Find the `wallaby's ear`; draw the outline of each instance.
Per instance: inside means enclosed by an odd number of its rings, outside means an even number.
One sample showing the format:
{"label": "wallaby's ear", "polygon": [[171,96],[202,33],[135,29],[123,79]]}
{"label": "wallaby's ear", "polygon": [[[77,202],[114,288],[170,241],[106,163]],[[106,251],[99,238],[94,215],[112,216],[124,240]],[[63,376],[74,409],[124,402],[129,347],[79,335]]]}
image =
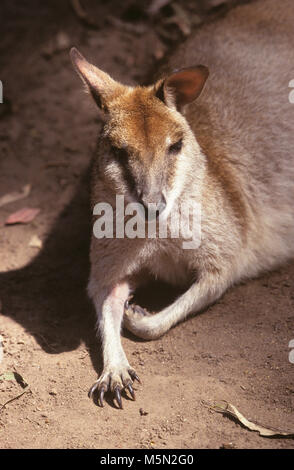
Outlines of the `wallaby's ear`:
{"label": "wallaby's ear", "polygon": [[209,74],[209,71],[207,67],[202,65],[186,68],[175,71],[169,76],[157,83],[156,90],[156,96],[166,103],[166,105],[170,107],[174,107],[180,111],[182,110],[184,106],[194,101],[201,93]]}
{"label": "wallaby's ear", "polygon": [[107,111],[107,103],[117,95],[122,92],[124,86],[112,79],[109,75],[87,61],[77,49],[73,47],[70,51],[70,56],[73,64],[78,74],[91,94],[97,104],[102,110]]}

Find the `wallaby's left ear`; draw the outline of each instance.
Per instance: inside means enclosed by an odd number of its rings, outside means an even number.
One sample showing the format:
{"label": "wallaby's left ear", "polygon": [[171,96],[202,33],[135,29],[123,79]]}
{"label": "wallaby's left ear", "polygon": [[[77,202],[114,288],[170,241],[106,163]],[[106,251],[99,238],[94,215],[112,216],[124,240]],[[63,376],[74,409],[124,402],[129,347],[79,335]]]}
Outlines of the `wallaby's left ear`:
{"label": "wallaby's left ear", "polygon": [[180,111],[182,110],[184,106],[192,102],[200,96],[206,81],[209,75],[209,71],[207,67],[199,64],[198,66],[190,67],[174,71],[171,75],[157,83],[156,88],[156,96],[166,103],[166,105],[170,107],[174,107]]}
{"label": "wallaby's left ear", "polygon": [[116,96],[124,90],[124,86],[114,80],[106,73],[87,61],[83,56],[76,48],[72,48],[70,52],[70,57],[77,72],[86,86],[98,106],[105,111],[107,112],[108,104],[114,96]]}

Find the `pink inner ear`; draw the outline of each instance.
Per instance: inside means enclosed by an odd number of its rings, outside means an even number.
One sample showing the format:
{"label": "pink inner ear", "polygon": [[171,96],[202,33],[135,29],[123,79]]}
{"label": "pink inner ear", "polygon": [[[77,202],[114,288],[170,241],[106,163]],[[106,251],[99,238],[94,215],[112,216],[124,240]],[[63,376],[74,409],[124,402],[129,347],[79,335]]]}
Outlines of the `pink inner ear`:
{"label": "pink inner ear", "polygon": [[174,73],[166,80],[165,85],[169,88],[171,88],[175,96],[177,106],[182,106],[186,104],[190,103],[196,99],[200,95],[209,73],[207,67],[200,65],[198,66],[180,70],[180,71]]}

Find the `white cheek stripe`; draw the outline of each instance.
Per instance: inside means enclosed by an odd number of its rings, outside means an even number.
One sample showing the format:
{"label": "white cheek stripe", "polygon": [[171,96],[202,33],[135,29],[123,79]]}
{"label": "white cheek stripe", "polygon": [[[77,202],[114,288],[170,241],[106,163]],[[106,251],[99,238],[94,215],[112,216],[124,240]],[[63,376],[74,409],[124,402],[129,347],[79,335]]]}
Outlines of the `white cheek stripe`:
{"label": "white cheek stripe", "polygon": [[168,194],[165,194],[165,191],[163,192],[167,202],[166,208],[164,210],[159,217],[163,220],[166,220],[170,213],[173,207],[175,202],[180,195],[182,191],[185,180],[186,167],[185,163],[188,161],[188,157],[187,153],[182,153],[177,157],[177,162],[175,176],[172,187]]}

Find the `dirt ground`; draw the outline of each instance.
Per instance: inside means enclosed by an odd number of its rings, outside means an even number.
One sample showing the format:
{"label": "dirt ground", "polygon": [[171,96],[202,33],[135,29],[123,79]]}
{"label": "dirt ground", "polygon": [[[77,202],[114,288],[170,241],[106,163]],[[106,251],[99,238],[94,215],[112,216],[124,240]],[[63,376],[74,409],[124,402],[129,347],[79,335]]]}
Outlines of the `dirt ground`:
{"label": "dirt ground", "polygon": [[[69,60],[68,47],[74,44],[90,59],[124,83],[144,82],[163,55],[187,34],[182,24],[163,22],[172,16],[171,6],[167,6],[152,18],[144,13],[138,2],[106,2],[84,1],[91,19],[97,21],[97,28],[90,27],[78,19],[68,1],[26,2],[1,0],[0,78],[3,84],[4,104],[0,104],[0,197],[31,183],[29,197],[0,207],[0,332],[3,338],[4,352],[0,372],[17,371],[30,386],[25,390],[15,381],[0,381],[0,405],[26,391],[27,392],[0,410],[0,448],[209,448],[294,448],[292,439],[268,439],[246,429],[233,420],[205,407],[206,402],[225,400],[235,405],[248,418],[285,431],[294,430],[294,365],[289,362],[289,341],[294,338],[294,263],[233,288],[220,300],[201,314],[187,320],[156,341],[145,342],[123,332],[123,345],[130,362],[142,380],[142,384],[135,385],[136,402],[125,396],[123,410],[118,409],[108,395],[104,409],[88,398],[87,392],[103,366],[98,342],[94,333],[95,314],[85,292],[89,270],[88,249],[91,228],[88,204],[88,169],[99,125],[96,109],[84,92]],[[30,224],[5,226],[8,215],[23,207],[41,208],[39,215]],[[178,2],[195,24],[222,10],[204,11],[205,2]],[[42,240],[43,248],[28,246],[34,234]]]}

